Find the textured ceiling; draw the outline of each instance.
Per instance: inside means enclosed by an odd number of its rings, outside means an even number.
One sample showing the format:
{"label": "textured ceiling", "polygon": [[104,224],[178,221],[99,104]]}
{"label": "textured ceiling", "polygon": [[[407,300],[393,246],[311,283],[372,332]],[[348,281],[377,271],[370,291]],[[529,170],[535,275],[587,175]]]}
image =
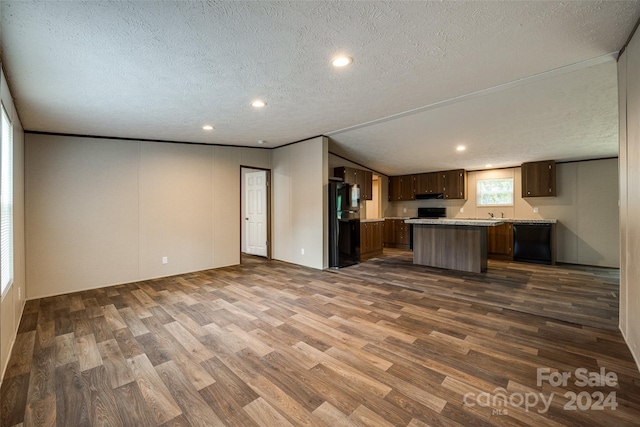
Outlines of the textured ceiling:
{"label": "textured ceiling", "polygon": [[[593,118],[614,119],[615,63],[599,60],[547,78],[525,78],[616,52],[623,46],[640,15],[640,1],[572,2],[314,2],[167,2],[120,1],[28,2],[2,0],[0,55],[25,129],[35,131],[254,146],[262,138],[271,147],[321,134],[331,134],[333,149],[387,173],[446,167],[470,167],[487,162],[506,165],[523,159],[609,155],[616,131],[611,123],[590,124]],[[457,140],[477,141],[475,162],[451,159],[450,143]],[[463,100],[366,127],[358,125],[462,96]],[[355,64],[345,69],[332,69],[330,59],[339,52],[353,56]],[[524,79],[510,88],[467,99],[464,95]],[[429,147],[426,163],[417,164],[410,152]],[[251,100],[263,97],[269,105],[260,111],[250,107]],[[556,132],[563,132],[564,151],[558,151]],[[202,124],[214,124],[214,132],[203,132]],[[571,147],[591,146],[576,155]],[[431,126],[411,124],[418,118]],[[497,120],[503,114],[513,124]],[[407,128],[415,129],[416,135],[407,135]],[[552,124],[541,131],[534,126]]]}
{"label": "textured ceiling", "polygon": [[[487,91],[470,95],[388,119],[329,134],[331,141],[331,151],[347,158],[358,158],[359,162],[385,174],[391,175],[462,168],[469,170],[483,169],[488,163],[495,167],[508,167],[531,161],[552,159],[563,161],[610,157],[618,156],[618,110],[617,65],[615,59],[609,56],[545,74]],[[466,151],[456,151],[457,145],[465,145]]]}

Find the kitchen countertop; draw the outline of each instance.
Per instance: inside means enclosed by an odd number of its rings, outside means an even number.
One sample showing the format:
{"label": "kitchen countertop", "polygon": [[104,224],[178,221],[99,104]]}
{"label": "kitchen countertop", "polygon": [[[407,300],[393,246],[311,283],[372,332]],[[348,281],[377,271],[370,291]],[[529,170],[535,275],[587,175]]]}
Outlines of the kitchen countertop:
{"label": "kitchen countertop", "polygon": [[[469,224],[453,224],[449,221],[467,222],[472,221],[472,222],[483,221],[499,221],[499,224],[492,224],[495,225],[499,225],[503,223],[514,223],[518,224],[520,223],[543,224],[556,224],[558,219],[527,219],[505,218],[446,218],[434,219],[422,218],[421,221],[427,220],[428,221],[435,221],[434,224],[444,223],[444,221],[448,221],[447,225],[480,225],[479,223]],[[419,219],[418,218],[406,216],[398,216],[394,217],[387,217],[376,219],[365,219],[360,222],[372,222],[383,221],[386,219],[395,219],[404,220],[408,223],[419,223],[419,222],[413,222]],[[425,224],[425,222],[421,222],[420,223]]]}
{"label": "kitchen countertop", "polygon": [[[495,220],[499,220],[508,223],[522,223],[543,224],[553,224],[557,223],[557,219],[526,219],[504,218],[492,218]],[[459,220],[485,220],[490,218],[453,218]]]}
{"label": "kitchen countertop", "polygon": [[425,219],[411,219],[405,220],[405,223],[411,224],[424,225],[436,225],[459,226],[481,226],[490,227],[500,225],[504,223],[505,221],[501,219],[457,219],[451,218],[429,219],[423,218]]}

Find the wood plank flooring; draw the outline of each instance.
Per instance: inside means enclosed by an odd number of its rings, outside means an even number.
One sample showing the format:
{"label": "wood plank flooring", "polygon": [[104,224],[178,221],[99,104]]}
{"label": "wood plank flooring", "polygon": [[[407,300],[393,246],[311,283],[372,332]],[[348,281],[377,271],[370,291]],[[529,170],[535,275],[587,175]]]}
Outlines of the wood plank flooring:
{"label": "wood plank flooring", "polygon": [[[0,393],[0,426],[411,426],[637,426],[640,419],[640,375],[620,334],[617,330],[617,271],[569,266],[550,267],[491,261],[486,274],[464,274],[410,265],[410,252],[385,250],[385,254],[362,264],[337,271],[319,271],[276,261],[244,256],[242,265],[28,301]],[[575,383],[578,367],[590,372],[615,372],[617,385],[585,388]],[[537,368],[572,373],[567,384],[537,383]],[[587,409],[600,397],[615,393],[616,409]],[[484,405],[482,398],[501,394],[508,399],[504,405]],[[552,400],[547,410],[541,401],[527,409],[522,401],[537,396]],[[576,410],[565,410],[572,393],[581,394]]]}
{"label": "wood plank flooring", "polygon": [[385,255],[340,271],[340,273],[368,280],[375,283],[385,283],[422,291],[444,297],[480,303],[605,329],[618,330],[619,284],[619,269],[568,265],[550,266],[513,262],[489,260],[489,271],[480,274],[465,272],[447,271],[413,264],[411,251],[385,249]]}

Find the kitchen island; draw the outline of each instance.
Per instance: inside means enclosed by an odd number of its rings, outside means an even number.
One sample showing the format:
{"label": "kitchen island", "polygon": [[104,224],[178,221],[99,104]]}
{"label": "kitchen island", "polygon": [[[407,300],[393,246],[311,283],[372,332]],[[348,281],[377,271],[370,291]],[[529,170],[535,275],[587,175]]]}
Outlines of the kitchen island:
{"label": "kitchen island", "polygon": [[505,222],[499,219],[480,220],[466,219],[442,219],[414,219],[404,220],[408,224],[413,224],[413,263],[427,266],[479,273],[487,270],[487,227],[499,226]]}

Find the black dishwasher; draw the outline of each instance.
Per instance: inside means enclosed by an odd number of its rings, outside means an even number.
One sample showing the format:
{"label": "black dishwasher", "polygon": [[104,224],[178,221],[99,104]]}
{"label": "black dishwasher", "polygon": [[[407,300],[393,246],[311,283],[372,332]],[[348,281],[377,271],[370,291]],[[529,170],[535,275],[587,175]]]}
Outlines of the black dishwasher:
{"label": "black dishwasher", "polygon": [[551,264],[552,256],[551,252],[552,240],[552,228],[551,224],[530,223],[517,223],[513,225],[514,243],[514,251],[513,260],[518,261],[545,264]]}

